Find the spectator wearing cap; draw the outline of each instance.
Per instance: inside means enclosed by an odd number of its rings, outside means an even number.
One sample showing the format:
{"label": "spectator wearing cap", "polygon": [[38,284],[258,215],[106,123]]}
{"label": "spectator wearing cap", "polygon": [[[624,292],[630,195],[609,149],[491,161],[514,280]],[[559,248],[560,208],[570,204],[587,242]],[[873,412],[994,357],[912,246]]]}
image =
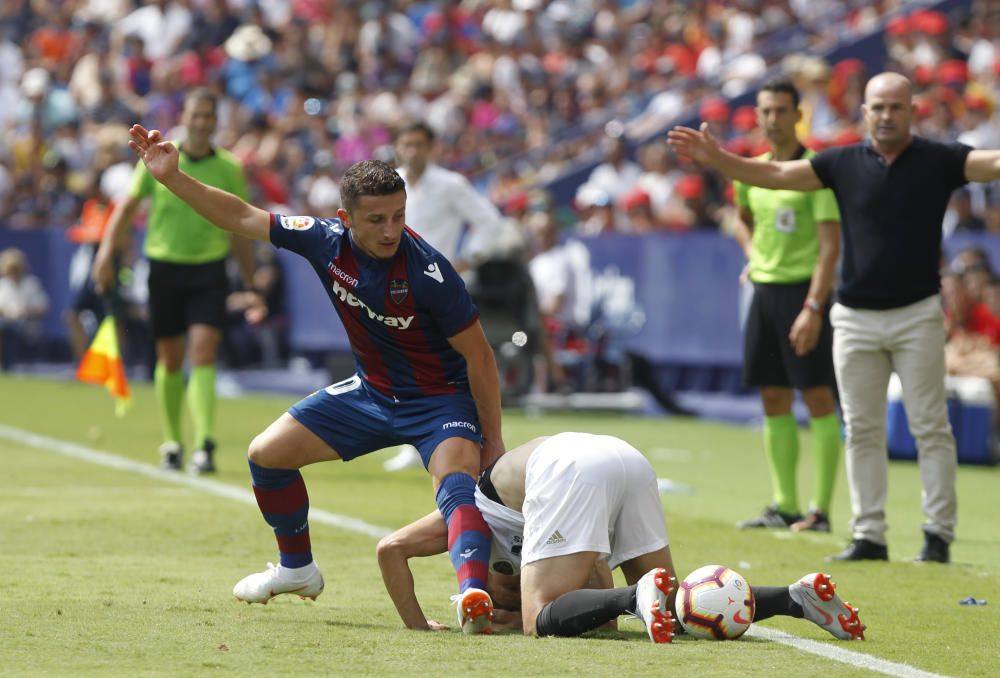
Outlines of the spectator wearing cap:
{"label": "spectator wearing cap", "polygon": [[[764,447],[772,481],[772,503],[757,517],[739,522],[737,527],[829,531],[832,499],[841,453],[840,424],[835,408],[832,336],[827,310],[839,254],[840,216],[831,190],[801,192],[754,187],[738,181],[733,184],[738,215],[735,226],[737,239],[743,244],[748,260],[747,275],[754,288],[744,335],[744,382],[759,389],[764,415]],[[756,115],[772,149],[760,159],[786,161],[815,156],[794,134],[801,115],[798,92],[789,79],[768,80],[756,93]],[[798,426],[792,411],[794,389],[799,391],[809,411],[815,480],[808,513],[804,518],[800,511],[797,478],[799,451]]]}
{"label": "spectator wearing cap", "polygon": [[675,197],[665,216],[667,227],[673,230],[685,231],[690,230],[718,230],[721,224],[715,213],[715,207],[707,194],[707,184],[703,175],[699,173],[688,173],[677,181],[674,192]]}
{"label": "spectator wearing cap", "polygon": [[661,225],[657,222],[652,210],[650,195],[640,188],[634,188],[621,196],[618,203],[625,222],[624,229],[632,233],[649,233],[660,229]]}
{"label": "spectator wearing cap", "polygon": [[728,139],[730,131],[730,119],[731,108],[726,100],[718,97],[710,97],[703,101],[699,108],[699,116],[701,120],[709,125],[709,129],[713,135],[721,139]]}

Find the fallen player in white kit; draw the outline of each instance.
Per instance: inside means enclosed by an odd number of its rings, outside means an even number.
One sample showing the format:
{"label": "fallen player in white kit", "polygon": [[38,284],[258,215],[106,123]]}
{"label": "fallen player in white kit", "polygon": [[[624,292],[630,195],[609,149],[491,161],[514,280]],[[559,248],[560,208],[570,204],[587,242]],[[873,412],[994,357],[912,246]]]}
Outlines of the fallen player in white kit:
{"label": "fallen player in white kit", "polygon": [[[482,474],[476,492],[476,503],[493,534],[489,586],[491,595],[457,610],[459,623],[465,633],[488,632],[494,627],[521,628],[527,636],[575,636],[614,621],[622,613],[640,617],[652,642],[670,642],[673,636],[674,570],[655,473],[641,452],[615,437],[578,433],[564,433],[536,439],[507,452]],[[387,590],[407,628],[444,630],[445,626],[426,618],[416,598],[408,558],[439,554],[448,550],[446,527],[436,511],[380,540],[376,552]],[[754,622],[777,615],[808,618],[841,640],[863,638],[863,627],[855,609],[840,600],[826,575],[813,572],[788,587],[753,587],[756,604]],[[611,568],[620,567],[629,586],[612,589]]]}

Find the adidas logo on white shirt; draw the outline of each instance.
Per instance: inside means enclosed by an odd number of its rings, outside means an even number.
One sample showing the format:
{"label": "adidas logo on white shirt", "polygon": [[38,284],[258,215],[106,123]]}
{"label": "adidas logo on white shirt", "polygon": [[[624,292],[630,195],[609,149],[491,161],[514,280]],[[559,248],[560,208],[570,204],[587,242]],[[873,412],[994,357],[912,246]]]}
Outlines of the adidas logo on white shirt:
{"label": "adidas logo on white shirt", "polygon": [[561,534],[558,530],[555,530],[545,543],[545,545],[551,545],[565,543],[566,540]]}

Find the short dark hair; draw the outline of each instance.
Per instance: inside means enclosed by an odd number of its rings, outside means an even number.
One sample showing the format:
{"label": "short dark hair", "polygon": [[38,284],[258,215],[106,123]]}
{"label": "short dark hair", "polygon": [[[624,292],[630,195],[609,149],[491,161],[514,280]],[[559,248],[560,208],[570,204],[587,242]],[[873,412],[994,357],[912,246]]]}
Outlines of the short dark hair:
{"label": "short dark hair", "polygon": [[341,181],[341,201],[346,212],[352,214],[360,198],[366,196],[385,196],[394,194],[405,190],[405,184],[402,178],[394,168],[385,162],[377,160],[364,160],[351,165],[345,172]]}
{"label": "short dark hair", "polygon": [[193,101],[206,101],[212,104],[213,112],[218,112],[218,96],[210,89],[206,87],[197,87],[187,92],[184,98],[184,105],[186,106]]}
{"label": "short dark hair", "polygon": [[436,137],[434,130],[426,123],[422,121],[415,121],[402,126],[398,131],[396,135],[397,140],[403,136],[410,133],[421,133],[426,137],[429,142],[433,142]]}
{"label": "short dark hair", "polygon": [[786,93],[792,98],[793,108],[798,108],[800,103],[800,95],[798,90],[794,84],[789,78],[781,77],[776,77],[768,80],[761,85],[757,92]]}

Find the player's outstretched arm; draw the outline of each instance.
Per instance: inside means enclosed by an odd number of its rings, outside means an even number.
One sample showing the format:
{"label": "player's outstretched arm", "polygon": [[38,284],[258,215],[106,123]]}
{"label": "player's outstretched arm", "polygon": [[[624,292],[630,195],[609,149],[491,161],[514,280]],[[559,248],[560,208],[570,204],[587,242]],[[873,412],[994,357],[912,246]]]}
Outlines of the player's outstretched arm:
{"label": "player's outstretched arm", "polygon": [[386,589],[406,627],[417,630],[447,630],[447,626],[426,618],[415,595],[413,576],[408,564],[409,558],[436,555],[447,551],[447,526],[440,512],[435,511],[381,539],[376,548],[377,559]]}
{"label": "player's outstretched arm", "polygon": [[470,387],[476,406],[483,437],[480,472],[484,470],[505,452],[501,429],[501,401],[498,370],[493,350],[486,338],[480,323],[478,320],[457,335],[449,338],[449,344],[466,359]]}
{"label": "player's outstretched arm", "polygon": [[971,150],[968,155],[965,164],[965,175],[968,180],[972,182],[988,182],[1000,179],[1000,151],[996,150]]}
{"label": "player's outstretched arm", "polygon": [[270,229],[270,214],[247,203],[238,197],[220,189],[206,185],[179,169],[179,152],[173,144],[164,140],[159,130],[147,130],[139,124],[131,126],[129,146],[144,163],[152,176],[185,202],[208,221],[225,230],[253,239],[268,241]]}
{"label": "player's outstretched arm", "polygon": [[824,187],[816,175],[809,160],[775,161],[762,161],[746,158],[730,153],[722,148],[703,123],[700,130],[679,126],[668,132],[668,143],[680,155],[693,161],[716,170],[728,177],[755,186],[772,189],[782,189],[802,191],[815,191]]}

